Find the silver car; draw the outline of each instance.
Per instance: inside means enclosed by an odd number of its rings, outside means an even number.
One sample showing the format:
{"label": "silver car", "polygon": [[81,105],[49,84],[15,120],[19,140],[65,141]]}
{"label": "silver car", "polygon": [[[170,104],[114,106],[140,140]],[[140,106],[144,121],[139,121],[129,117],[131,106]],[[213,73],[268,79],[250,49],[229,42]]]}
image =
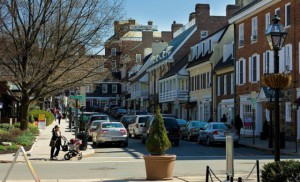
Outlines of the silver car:
{"label": "silver car", "polygon": [[93,121],[92,122],[92,123],[88,130],[88,134],[89,138],[90,141],[92,137],[92,133],[97,131],[97,129],[98,129],[100,124],[102,123],[100,122],[108,122],[105,120],[95,120]]}
{"label": "silver car", "polygon": [[205,142],[208,146],[212,144],[213,143],[225,143],[226,141],[226,137],[227,135],[231,135],[233,138],[235,144],[237,144],[239,140],[238,134],[233,126],[229,124],[220,122],[210,122],[212,123],[208,123],[203,129],[199,130],[198,143],[200,143]]}
{"label": "silver car", "polygon": [[97,130],[97,131],[92,133],[92,137],[93,145],[98,146],[99,146],[106,143],[114,143],[119,144],[123,147],[127,147],[128,146],[128,142],[127,131],[121,122],[101,122]]}
{"label": "silver car", "polygon": [[146,122],[152,117],[155,117],[152,115],[137,115],[133,117],[133,118],[129,125],[128,123],[128,128],[129,136],[130,136],[134,138],[138,137],[142,135],[143,128]]}

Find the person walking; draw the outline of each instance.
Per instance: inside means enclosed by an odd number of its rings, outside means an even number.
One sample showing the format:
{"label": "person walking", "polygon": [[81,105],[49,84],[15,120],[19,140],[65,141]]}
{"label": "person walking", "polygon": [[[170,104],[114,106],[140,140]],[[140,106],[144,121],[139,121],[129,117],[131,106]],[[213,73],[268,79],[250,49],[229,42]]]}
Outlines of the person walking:
{"label": "person walking", "polygon": [[51,152],[50,156],[50,160],[57,160],[57,157],[59,153],[61,144],[61,132],[58,125],[56,125],[52,130],[52,137],[50,142]]}
{"label": "person walking", "polygon": [[226,123],[227,122],[227,118],[225,114],[223,114],[223,116],[221,120],[222,122]]}
{"label": "person walking", "polygon": [[62,115],[61,111],[58,111],[57,117],[58,119],[58,123],[60,126],[61,118],[62,120]]}
{"label": "person walking", "polygon": [[55,123],[58,115],[58,109],[55,107],[53,111],[54,117]]}
{"label": "person walking", "polygon": [[243,124],[242,120],[239,115],[238,113],[236,116],[234,125],[236,129],[239,136],[239,140],[240,138],[240,133],[242,127],[243,129]]}

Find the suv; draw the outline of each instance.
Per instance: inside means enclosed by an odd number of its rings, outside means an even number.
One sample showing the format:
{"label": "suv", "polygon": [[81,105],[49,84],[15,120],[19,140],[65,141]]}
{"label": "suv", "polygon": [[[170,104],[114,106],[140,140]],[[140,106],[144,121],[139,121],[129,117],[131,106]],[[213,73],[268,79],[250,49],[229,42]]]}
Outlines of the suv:
{"label": "suv", "polygon": [[144,126],[147,121],[154,117],[153,115],[137,115],[133,117],[130,123],[129,125],[128,123],[128,130],[129,136],[133,137],[137,138],[135,137],[141,136],[142,132]]}
{"label": "suv", "polygon": [[[167,131],[167,135],[171,143],[175,146],[179,146],[180,136],[180,127],[178,124],[177,120],[173,118],[169,117],[163,117],[165,127]],[[141,137],[142,143],[145,143],[148,139],[150,132],[152,126],[155,121],[155,119],[153,116],[150,121],[149,119],[145,124],[143,128]]]}

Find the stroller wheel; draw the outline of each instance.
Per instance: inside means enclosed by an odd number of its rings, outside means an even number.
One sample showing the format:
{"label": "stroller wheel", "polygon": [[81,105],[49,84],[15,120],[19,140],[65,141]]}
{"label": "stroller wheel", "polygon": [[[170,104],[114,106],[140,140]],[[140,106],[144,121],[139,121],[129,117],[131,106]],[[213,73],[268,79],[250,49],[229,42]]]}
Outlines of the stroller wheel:
{"label": "stroller wheel", "polygon": [[64,159],[66,160],[70,160],[71,157],[69,153],[68,153],[64,155]]}
{"label": "stroller wheel", "polygon": [[78,155],[78,160],[81,160],[82,158],[82,152],[79,152]]}

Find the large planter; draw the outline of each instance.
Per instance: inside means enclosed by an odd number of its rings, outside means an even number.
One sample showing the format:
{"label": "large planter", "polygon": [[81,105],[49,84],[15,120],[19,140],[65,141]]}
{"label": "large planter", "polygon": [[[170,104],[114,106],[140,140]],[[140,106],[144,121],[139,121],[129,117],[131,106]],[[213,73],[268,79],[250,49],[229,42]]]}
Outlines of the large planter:
{"label": "large planter", "polygon": [[292,78],[293,77],[289,74],[280,73],[276,74],[273,73],[271,74],[264,75],[262,80],[264,85],[265,85],[273,89],[288,89],[291,84]]}
{"label": "large planter", "polygon": [[169,180],[173,179],[173,177],[174,163],[176,159],[176,155],[144,155],[144,156],[146,171],[147,180]]}

